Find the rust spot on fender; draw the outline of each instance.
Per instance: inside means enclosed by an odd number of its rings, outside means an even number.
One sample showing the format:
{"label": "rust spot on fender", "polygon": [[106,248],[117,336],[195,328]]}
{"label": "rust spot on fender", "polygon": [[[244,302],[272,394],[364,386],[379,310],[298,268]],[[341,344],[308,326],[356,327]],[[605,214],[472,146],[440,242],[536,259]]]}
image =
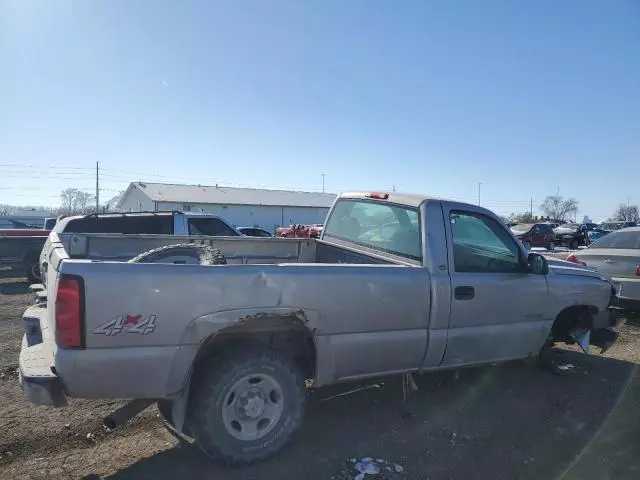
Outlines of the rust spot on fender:
{"label": "rust spot on fender", "polygon": [[283,321],[287,322],[291,325],[296,325],[310,330],[315,336],[317,328],[310,328],[309,320],[303,309],[298,309],[285,313],[278,313],[267,311],[243,316],[230,328],[242,327],[245,332],[248,326],[250,330],[259,330],[273,326],[281,325]]}

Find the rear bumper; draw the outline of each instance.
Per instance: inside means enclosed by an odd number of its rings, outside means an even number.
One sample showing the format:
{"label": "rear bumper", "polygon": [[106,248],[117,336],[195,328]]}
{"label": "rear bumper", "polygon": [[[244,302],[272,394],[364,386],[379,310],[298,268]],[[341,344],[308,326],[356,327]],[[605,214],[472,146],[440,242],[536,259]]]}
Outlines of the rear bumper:
{"label": "rear bumper", "polygon": [[624,312],[640,312],[640,279],[617,277],[611,278],[616,288],[616,297],[612,305],[615,308]]}
{"label": "rear bumper", "polygon": [[66,392],[62,381],[53,371],[51,367],[51,360],[52,356],[50,343],[46,342],[29,346],[26,333],[23,338],[22,347],[19,359],[19,383],[28,401],[35,404],[59,407],[66,406],[67,404]]}
{"label": "rear bumper", "polygon": [[47,310],[45,305],[37,304],[28,308],[23,315],[23,319],[25,332],[19,357],[19,379],[20,385],[28,401],[35,404],[59,407],[67,405],[66,391],[63,382],[53,371],[54,359],[53,343],[50,336],[46,316]]}
{"label": "rear bumper", "polygon": [[67,405],[67,399],[63,384],[57,376],[49,376],[45,377],[39,376],[30,376],[24,373],[20,367],[19,382],[24,394],[29,402],[34,404],[58,407],[62,407]]}

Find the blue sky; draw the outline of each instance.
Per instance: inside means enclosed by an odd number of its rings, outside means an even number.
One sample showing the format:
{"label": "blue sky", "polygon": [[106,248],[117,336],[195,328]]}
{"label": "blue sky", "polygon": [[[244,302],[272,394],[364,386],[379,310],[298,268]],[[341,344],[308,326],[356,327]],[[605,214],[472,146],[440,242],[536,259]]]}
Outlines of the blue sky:
{"label": "blue sky", "polygon": [[599,219],[609,216],[620,202],[640,203],[640,3],[633,1],[456,1],[292,0],[201,2],[149,1],[0,1],[0,203],[58,204],[58,192],[68,186],[92,190],[92,170],[98,160],[103,170],[101,197],[109,198],[133,180],[279,187],[320,191],[324,172],[327,191],[393,189],[477,202],[478,182],[482,182],[482,204],[501,214],[527,210],[532,197],[535,211],[545,196],[560,193],[580,200],[580,213]]}

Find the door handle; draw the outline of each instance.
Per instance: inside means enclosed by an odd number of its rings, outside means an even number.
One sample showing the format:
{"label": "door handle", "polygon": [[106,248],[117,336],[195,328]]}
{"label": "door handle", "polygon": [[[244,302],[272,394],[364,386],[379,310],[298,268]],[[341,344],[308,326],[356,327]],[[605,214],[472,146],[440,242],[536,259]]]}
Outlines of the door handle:
{"label": "door handle", "polygon": [[454,289],[454,295],[455,299],[460,300],[469,300],[474,298],[474,288],[470,286],[459,286]]}

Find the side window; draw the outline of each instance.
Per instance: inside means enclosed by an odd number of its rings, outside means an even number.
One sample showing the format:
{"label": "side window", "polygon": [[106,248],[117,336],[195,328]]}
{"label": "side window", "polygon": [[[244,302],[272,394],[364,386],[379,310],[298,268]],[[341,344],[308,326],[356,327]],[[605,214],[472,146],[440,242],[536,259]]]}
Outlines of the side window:
{"label": "side window", "polygon": [[456,272],[472,272],[511,273],[520,271],[520,253],[518,245],[502,226],[490,217],[469,212],[451,212],[450,221],[453,243],[454,268]]}
{"label": "side window", "polygon": [[238,233],[220,220],[215,218],[189,218],[188,220],[189,234],[194,235],[219,236],[238,236]]}
{"label": "side window", "polygon": [[543,233],[540,226],[536,225],[533,228],[533,233]]}

